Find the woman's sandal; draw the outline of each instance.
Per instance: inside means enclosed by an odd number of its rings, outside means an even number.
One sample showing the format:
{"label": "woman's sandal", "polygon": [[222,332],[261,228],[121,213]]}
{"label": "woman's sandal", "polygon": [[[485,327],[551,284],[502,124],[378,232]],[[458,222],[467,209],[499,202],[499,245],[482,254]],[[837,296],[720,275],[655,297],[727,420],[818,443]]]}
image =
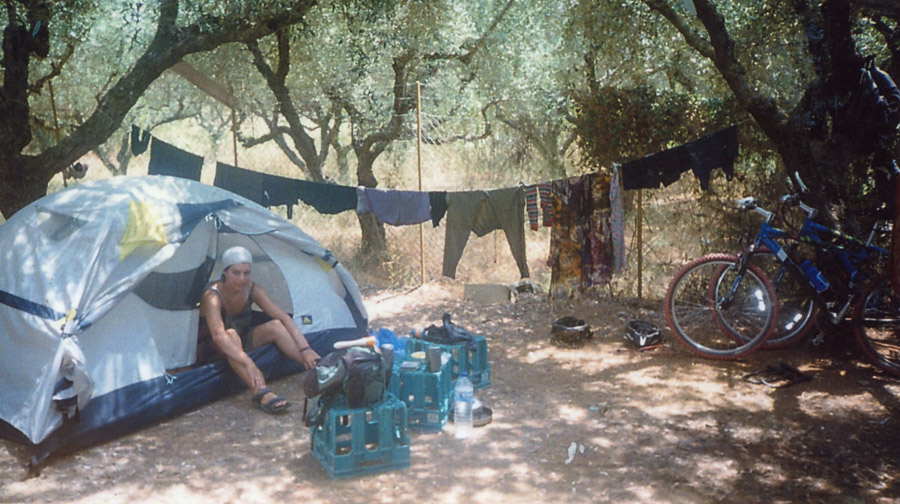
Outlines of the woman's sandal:
{"label": "woman's sandal", "polygon": [[[252,401],[254,406],[270,414],[277,414],[284,413],[290,407],[290,403],[280,396],[276,396],[263,404],[262,399],[266,394],[273,393],[270,388],[263,388],[259,393],[255,394]],[[282,402],[284,404],[277,405]]]}

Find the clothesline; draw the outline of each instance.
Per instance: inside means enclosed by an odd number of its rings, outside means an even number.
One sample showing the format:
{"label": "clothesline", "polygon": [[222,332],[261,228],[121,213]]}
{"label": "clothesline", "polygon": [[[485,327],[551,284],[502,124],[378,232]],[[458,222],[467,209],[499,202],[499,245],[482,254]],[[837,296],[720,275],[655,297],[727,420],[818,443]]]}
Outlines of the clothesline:
{"label": "clothesline", "polygon": [[[446,217],[443,275],[453,278],[470,233],[483,236],[492,231],[503,230],[522,277],[529,277],[525,253],[524,224],[526,214],[531,230],[537,230],[542,225],[551,229],[551,291],[566,296],[610,279],[612,274],[624,266],[624,228],[619,187],[626,189],[658,188],[660,184],[668,186],[685,171],[692,170],[706,190],[711,170],[720,167],[729,179],[733,176],[733,163],[737,153],[736,125],[682,145],[613,167],[612,177],[598,172],[533,184],[520,184],[510,187],[461,191],[422,191],[370,188],[311,181],[257,172],[218,162],[213,184],[267,207],[285,205],[290,220],[294,203],[301,201],[325,215],[351,210],[373,214],[379,222],[396,226],[418,224],[431,220],[435,228]],[[150,143],[151,155],[148,173],[178,176],[199,181],[203,158],[179,149],[148,135],[135,126],[132,131],[132,152],[139,156]],[[560,260],[559,250],[568,251]]]}

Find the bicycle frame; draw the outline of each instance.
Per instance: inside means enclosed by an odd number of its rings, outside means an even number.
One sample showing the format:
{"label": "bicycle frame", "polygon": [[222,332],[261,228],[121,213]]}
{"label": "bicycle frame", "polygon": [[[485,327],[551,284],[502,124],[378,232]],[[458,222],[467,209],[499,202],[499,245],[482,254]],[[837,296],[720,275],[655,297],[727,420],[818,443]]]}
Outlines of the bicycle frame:
{"label": "bicycle frame", "polygon": [[[808,214],[797,234],[775,227],[770,224],[775,214],[759,207],[752,199],[741,200],[738,205],[747,210],[753,210],[766,216],[754,241],[745,253],[740,254],[738,274],[727,296],[719,304],[730,302],[745,273],[752,255],[763,247],[772,252],[783,267],[778,273],[775,280],[779,280],[785,272],[792,275],[803,285],[808,287],[810,298],[821,311],[828,314],[832,324],[842,320],[860,292],[859,285],[870,279],[863,273],[863,267],[871,257],[886,258],[889,254],[888,250],[871,244],[877,224],[866,242],[814,222],[815,210],[799,201],[797,196],[785,196],[784,202],[793,201]],[[792,257],[795,248],[802,243],[833,255],[846,278],[847,299],[839,301],[836,306],[830,306],[816,287],[816,282],[823,280],[812,277],[821,274],[818,270],[811,272],[804,271]],[[787,241],[791,243],[787,251],[778,241]],[[858,251],[851,250],[840,243],[855,247]],[[841,243],[826,242],[826,239],[834,239]]]}

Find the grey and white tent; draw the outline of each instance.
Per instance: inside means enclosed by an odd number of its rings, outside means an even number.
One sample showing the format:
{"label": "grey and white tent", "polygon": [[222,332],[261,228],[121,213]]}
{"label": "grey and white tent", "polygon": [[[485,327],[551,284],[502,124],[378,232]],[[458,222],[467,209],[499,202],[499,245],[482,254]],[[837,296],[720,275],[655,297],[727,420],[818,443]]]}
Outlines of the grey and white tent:
{"label": "grey and white tent", "polygon": [[[14,214],[0,230],[0,436],[30,445],[35,463],[55,452],[74,450],[124,433],[172,415],[189,410],[244,387],[223,361],[198,364],[196,354],[199,313],[196,305],[207,282],[221,273],[215,259],[230,246],[243,245],[254,255],[253,277],[287,313],[291,313],[315,350],[325,356],[337,340],[355,339],[366,333],[367,317],[355,281],[331,253],[294,225],[255,203],[218,188],[183,179],[162,176],[122,177],[86,183],[46,196]],[[282,355],[273,345],[267,345],[250,353],[269,379],[300,371],[300,366]]]}

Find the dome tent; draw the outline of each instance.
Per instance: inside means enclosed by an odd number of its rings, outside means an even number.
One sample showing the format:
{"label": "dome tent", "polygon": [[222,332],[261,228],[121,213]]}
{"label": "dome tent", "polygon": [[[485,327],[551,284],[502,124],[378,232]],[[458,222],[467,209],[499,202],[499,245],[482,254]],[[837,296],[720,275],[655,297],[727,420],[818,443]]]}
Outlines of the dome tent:
{"label": "dome tent", "polygon": [[[215,258],[232,245],[243,245],[254,255],[253,277],[286,312],[290,313],[320,356],[329,353],[335,341],[363,337],[368,321],[355,281],[331,253],[298,228],[255,203],[227,191],[178,177],[120,177],[81,184],[45,197],[17,212],[0,229],[0,348],[0,436],[30,445],[34,464],[55,452],[76,450],[194,408],[245,387],[224,362],[195,363],[200,295],[208,280],[222,274]],[[250,352],[268,380],[303,370],[300,365],[286,358],[271,344]]]}

